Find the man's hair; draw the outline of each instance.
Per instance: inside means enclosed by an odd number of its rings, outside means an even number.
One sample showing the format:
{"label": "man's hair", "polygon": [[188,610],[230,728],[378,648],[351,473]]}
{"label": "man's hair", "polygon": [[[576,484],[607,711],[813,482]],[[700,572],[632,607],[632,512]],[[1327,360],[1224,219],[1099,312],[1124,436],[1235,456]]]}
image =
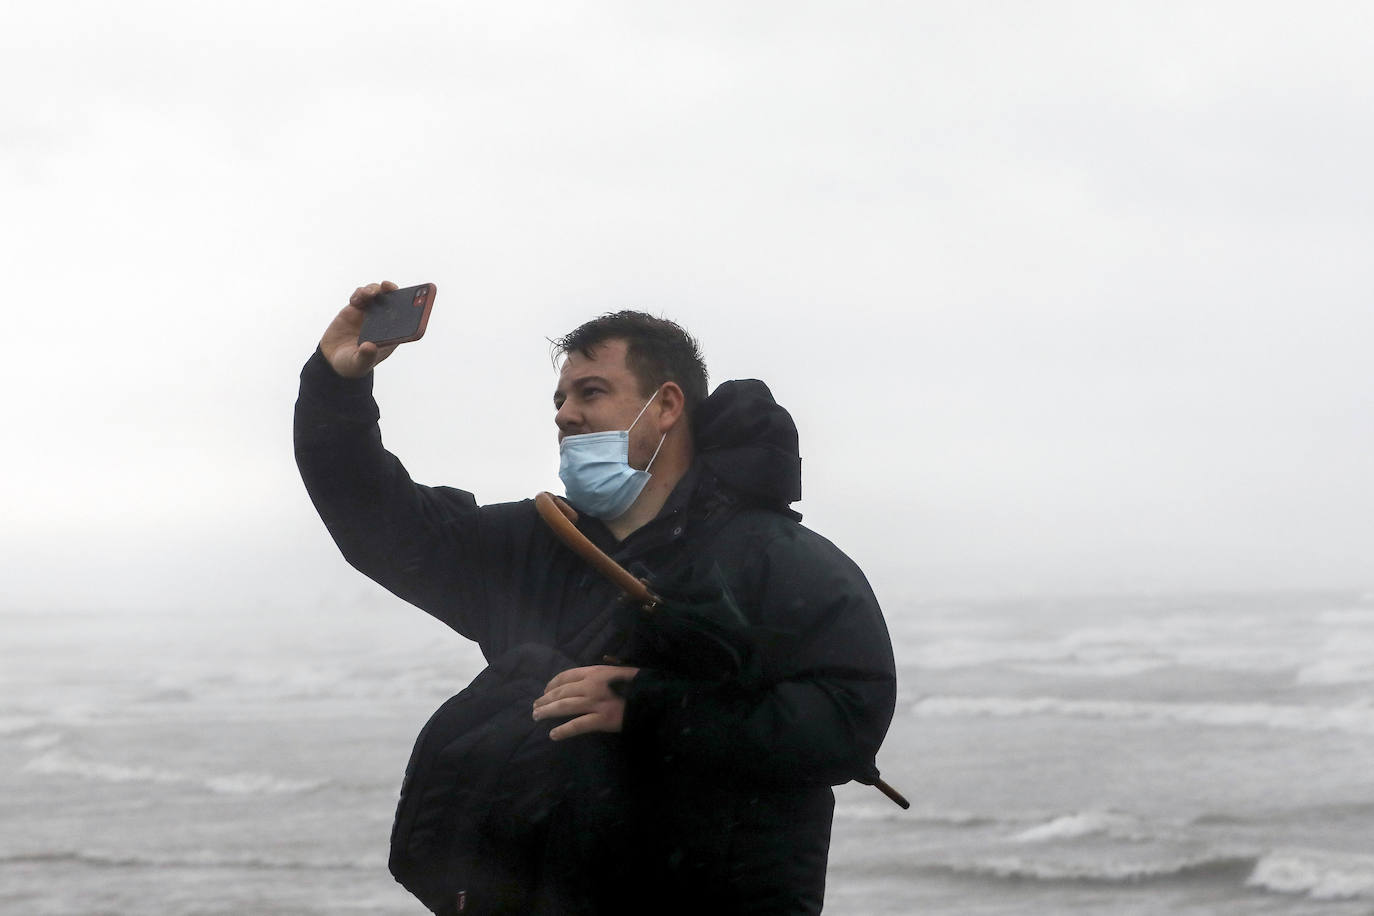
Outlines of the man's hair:
{"label": "man's hair", "polygon": [[626,364],[640,384],[642,393],[647,396],[668,381],[676,382],[684,393],[686,413],[690,416],[707,395],[707,372],[697,341],[684,329],[672,321],[636,311],[625,310],[606,314],[585,323],[568,334],[552,341],[556,356],[565,356],[575,351],[590,359],[596,358],[595,348],[611,340],[622,339],[627,343]]}

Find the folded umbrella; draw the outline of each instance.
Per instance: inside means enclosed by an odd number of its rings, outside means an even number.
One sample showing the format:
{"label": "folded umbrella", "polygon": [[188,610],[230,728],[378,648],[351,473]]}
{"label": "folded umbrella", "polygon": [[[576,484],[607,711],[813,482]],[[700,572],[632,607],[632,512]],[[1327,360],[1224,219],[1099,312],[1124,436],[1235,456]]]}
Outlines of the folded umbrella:
{"label": "folded umbrella", "polygon": [[[577,512],[565,502],[543,491],[534,498],[537,511],[558,539],[623,591],[629,602],[631,645],[635,657],[670,664],[673,669],[689,677],[714,678],[734,678],[747,687],[769,681],[769,659],[777,656],[776,649],[790,641],[790,634],[750,625],[724,588],[705,594],[666,598],[655,593],[646,582],[634,576],[597,547],[576,528]],[[904,810],[911,806],[900,793],[875,775],[871,783]],[[607,658],[608,662],[619,663],[619,659]]]}

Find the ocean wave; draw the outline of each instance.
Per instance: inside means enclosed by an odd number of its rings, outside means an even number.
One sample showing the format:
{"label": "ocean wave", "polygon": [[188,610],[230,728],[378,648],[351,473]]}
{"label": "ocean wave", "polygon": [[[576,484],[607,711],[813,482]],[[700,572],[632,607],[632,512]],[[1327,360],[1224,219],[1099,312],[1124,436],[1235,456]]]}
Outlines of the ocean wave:
{"label": "ocean wave", "polygon": [[173,855],[147,854],[130,854],[96,850],[44,850],[0,855],[0,864],[69,864],[108,868],[215,868],[261,870],[374,870],[380,865],[373,860],[270,858],[255,854],[237,855],[206,850],[192,851]]}
{"label": "ocean wave", "polygon": [[1173,662],[1157,658],[1124,656],[1122,657],[1094,661],[1076,657],[1068,661],[1052,664],[1035,663],[1014,665],[1016,669],[1027,673],[1055,677],[1110,679],[1124,679],[1170,667]]}
{"label": "ocean wave", "polygon": [[933,810],[902,810],[890,804],[882,806],[860,805],[837,805],[834,814],[836,820],[853,821],[888,821],[899,822],[905,825],[923,825],[965,827],[976,827],[1002,824],[998,819],[962,810],[939,811]]}
{"label": "ocean wave", "polygon": [[1325,850],[1275,850],[1260,858],[1247,881],[1247,885],[1279,893],[1303,895],[1316,900],[1361,899],[1374,899],[1374,856],[1363,854],[1333,853]]}
{"label": "ocean wave", "polygon": [[1255,855],[1217,853],[1155,861],[1100,860],[1089,862],[1049,861],[1017,856],[993,856],[962,862],[946,862],[931,867],[937,870],[970,877],[1053,882],[1079,882],[1113,884],[1204,877],[1211,877],[1237,880],[1254,869],[1258,861]]}
{"label": "ocean wave", "polygon": [[262,773],[193,774],[147,766],[135,766],[84,759],[62,751],[51,751],[28,761],[23,768],[25,772],[47,775],[67,775],[98,782],[120,783],[141,782],[165,784],[197,785],[219,794],[248,795],[297,794],[316,790],[326,785],[326,781],[286,779]]}
{"label": "ocean wave", "polygon": [[[1047,882],[1076,882],[1114,884],[1132,884],[1151,881],[1214,879],[1241,884],[1256,890],[1323,901],[1346,900],[1374,900],[1374,855],[1311,849],[1279,849],[1263,852],[1235,848],[1203,850],[1191,855],[1173,855],[1155,859],[1125,856],[1076,858],[1039,855],[980,855],[967,860],[927,863],[924,868],[970,877]],[[1119,828],[1118,819],[1110,816],[1066,816],[1012,838],[1016,841],[1074,839],[1100,833],[1115,833]]]}
{"label": "ocean wave", "polygon": [[1334,685],[1361,684],[1374,681],[1374,664],[1369,653],[1374,652],[1374,640],[1366,640],[1363,651],[1358,653],[1353,650],[1346,654],[1326,658],[1299,668],[1295,676],[1295,682],[1300,685]]}
{"label": "ocean wave", "polygon": [[1368,659],[1368,647],[1374,644],[1374,609],[1364,605],[1321,609],[1295,607],[1279,613],[1261,607],[1247,613],[1203,614],[1192,611],[1162,615],[1132,615],[1063,629],[1029,627],[1023,616],[1004,620],[936,621],[913,635],[901,655],[926,670],[998,667],[1054,676],[1120,679],[1174,667],[1223,672],[1277,674],[1306,671],[1307,683],[1321,683],[1337,677],[1341,683],[1374,681],[1374,667],[1351,664],[1345,660]]}
{"label": "ocean wave", "polygon": [[1366,735],[1374,733],[1374,706],[1363,704],[1335,707],[1249,703],[1172,703],[1148,701],[1072,700],[1049,697],[1030,698],[933,696],[918,700],[911,709],[916,716],[926,718],[994,717],[1009,718],[1040,716],[1119,720],[1135,720],[1231,727],[1254,727],[1307,732],[1335,732]]}
{"label": "ocean wave", "polygon": [[1089,811],[1062,816],[1018,833],[1009,839],[1014,843],[1041,843],[1077,839],[1090,836],[1105,835],[1116,839],[1143,840],[1153,838],[1138,819],[1122,813],[1109,811]]}

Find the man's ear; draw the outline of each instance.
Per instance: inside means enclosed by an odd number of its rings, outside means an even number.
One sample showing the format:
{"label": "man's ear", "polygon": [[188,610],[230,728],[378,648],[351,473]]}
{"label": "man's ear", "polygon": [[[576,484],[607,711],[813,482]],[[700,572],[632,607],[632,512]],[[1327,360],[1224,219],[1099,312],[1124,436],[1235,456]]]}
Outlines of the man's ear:
{"label": "man's ear", "polygon": [[660,433],[665,433],[686,418],[685,407],[685,396],[679,385],[675,382],[669,381],[662,386],[659,395],[658,425]]}

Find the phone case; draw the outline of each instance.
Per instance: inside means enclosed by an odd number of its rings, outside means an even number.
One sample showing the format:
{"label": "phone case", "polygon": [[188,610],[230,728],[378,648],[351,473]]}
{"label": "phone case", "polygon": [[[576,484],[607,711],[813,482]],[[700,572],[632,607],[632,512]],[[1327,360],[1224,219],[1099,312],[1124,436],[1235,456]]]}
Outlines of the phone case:
{"label": "phone case", "polygon": [[358,342],[371,341],[380,346],[391,345],[418,340],[423,336],[437,290],[434,284],[430,283],[391,291],[378,295],[366,309]]}

